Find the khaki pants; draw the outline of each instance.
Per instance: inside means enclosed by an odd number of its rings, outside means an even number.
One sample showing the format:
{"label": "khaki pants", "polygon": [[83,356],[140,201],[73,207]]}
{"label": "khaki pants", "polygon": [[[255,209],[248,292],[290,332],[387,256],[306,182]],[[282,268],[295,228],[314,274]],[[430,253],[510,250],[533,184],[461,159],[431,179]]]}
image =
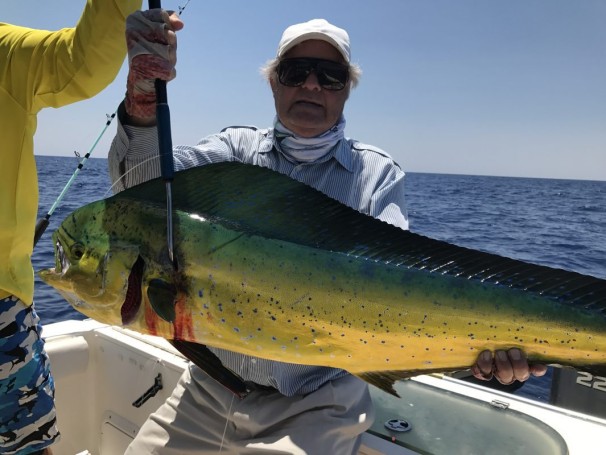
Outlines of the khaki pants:
{"label": "khaki pants", "polygon": [[371,426],[374,417],[372,404],[366,384],[351,375],[328,383],[315,392],[304,396],[285,397],[274,390],[261,388],[253,390],[246,398],[240,400],[196,367],[191,367],[185,371],[172,395],[144,424],[133,442],[125,453],[129,455],[153,454],[158,455],[214,454],[239,455],[280,454],[334,455],[358,453],[361,434]]}

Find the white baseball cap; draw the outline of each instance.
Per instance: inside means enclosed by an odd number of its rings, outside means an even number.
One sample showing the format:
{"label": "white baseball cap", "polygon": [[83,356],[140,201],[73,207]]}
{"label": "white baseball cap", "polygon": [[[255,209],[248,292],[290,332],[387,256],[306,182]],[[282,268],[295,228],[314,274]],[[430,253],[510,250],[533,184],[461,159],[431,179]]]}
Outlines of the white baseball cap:
{"label": "white baseball cap", "polygon": [[344,30],[331,24],[327,21],[323,19],[314,19],[307,22],[297,24],[290,26],[284,31],[278,47],[277,57],[279,58],[295,46],[304,41],[311,40],[321,40],[327,42],[336,48],[342,55],[348,64],[350,61],[350,42],[348,33]]}

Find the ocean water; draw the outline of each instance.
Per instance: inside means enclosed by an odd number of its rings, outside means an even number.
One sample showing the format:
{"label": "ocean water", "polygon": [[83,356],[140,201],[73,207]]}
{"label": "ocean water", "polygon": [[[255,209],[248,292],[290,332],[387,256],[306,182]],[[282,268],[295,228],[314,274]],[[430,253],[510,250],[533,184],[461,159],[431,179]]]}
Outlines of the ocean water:
{"label": "ocean water", "polygon": [[[406,183],[407,205],[412,231],[455,244],[540,264],[567,269],[606,279],[606,181],[589,181],[408,173]],[[54,256],[51,235],[63,219],[72,211],[89,202],[106,197],[111,193],[106,159],[88,159],[50,219],[50,225],[34,250],[33,261],[35,271],[53,266]],[[76,169],[80,160],[75,157],[55,157],[37,156],[40,193],[39,220],[47,213]],[[35,290],[36,308],[44,324],[69,319],[84,319],[82,315],[71,308],[59,294],[36,277]],[[550,373],[546,377],[528,381],[514,393],[543,401],[548,401]]]}
{"label": "ocean water", "polygon": [[[107,169],[107,159],[88,159],[76,177],[60,203],[51,215],[50,224],[34,249],[32,260],[35,272],[45,268],[54,267],[54,248],[52,242],[52,234],[67,215],[79,207],[93,201],[106,197],[110,195],[110,182]],[[38,220],[42,219],[48,213],[69,180],[76,170],[82,158],[74,157],[62,157],[36,156],[38,170],[39,190],[39,203]],[[36,306],[36,310],[44,324],[70,319],[84,319],[85,317],[73,309],[55,290],[44,283],[35,275],[34,301]]]}

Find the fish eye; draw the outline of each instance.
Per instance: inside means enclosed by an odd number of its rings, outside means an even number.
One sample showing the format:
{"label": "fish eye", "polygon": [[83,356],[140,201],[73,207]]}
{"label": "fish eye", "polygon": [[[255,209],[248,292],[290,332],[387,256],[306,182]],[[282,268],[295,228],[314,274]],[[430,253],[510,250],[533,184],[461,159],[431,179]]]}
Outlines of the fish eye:
{"label": "fish eye", "polygon": [[77,260],[81,259],[84,256],[85,250],[84,246],[80,244],[76,243],[70,248],[71,255]]}

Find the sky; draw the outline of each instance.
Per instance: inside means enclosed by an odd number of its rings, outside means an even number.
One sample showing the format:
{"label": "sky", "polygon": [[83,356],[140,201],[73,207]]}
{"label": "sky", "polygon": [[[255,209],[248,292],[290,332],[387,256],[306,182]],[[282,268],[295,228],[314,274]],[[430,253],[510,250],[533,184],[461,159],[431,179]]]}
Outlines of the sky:
{"label": "sky", "polygon": [[[262,78],[258,69],[275,54],[282,31],[290,24],[322,17],[349,31],[353,59],[364,71],[359,86],[353,90],[345,107],[346,136],[384,149],[408,172],[420,172],[574,179],[606,180],[606,0],[307,0],[303,2],[268,0],[191,0],[181,15],[186,27],[179,33],[177,77],[168,87],[173,144],[191,144],[230,125],[272,126],[275,111],[269,86]],[[112,84],[95,98],[58,109],[45,109],[39,114],[35,145],[35,154],[73,156],[75,149],[82,155],[89,151],[106,122],[106,115],[114,111],[124,96],[127,70],[126,63]],[[51,30],[75,25],[82,11],[84,0],[4,0],[1,21]],[[116,129],[114,121],[90,156],[105,158]],[[176,10],[188,0],[164,0],[162,7]]]}

